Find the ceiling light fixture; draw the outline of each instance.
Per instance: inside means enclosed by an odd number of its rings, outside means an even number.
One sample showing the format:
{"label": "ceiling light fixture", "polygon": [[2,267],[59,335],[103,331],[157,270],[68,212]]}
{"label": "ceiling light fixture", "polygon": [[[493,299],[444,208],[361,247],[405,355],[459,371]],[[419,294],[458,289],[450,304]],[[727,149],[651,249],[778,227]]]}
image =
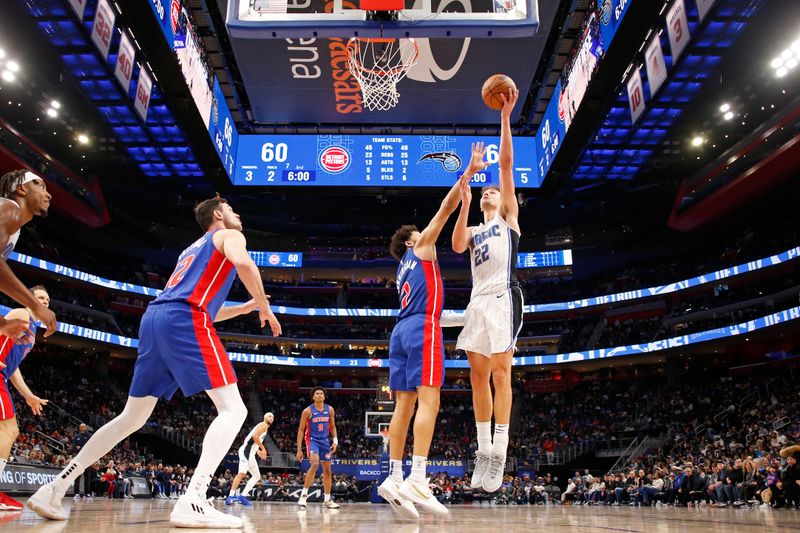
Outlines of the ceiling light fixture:
{"label": "ceiling light fixture", "polygon": [[691,142],[693,146],[700,146],[705,142],[703,138],[701,136],[697,136],[693,138]]}

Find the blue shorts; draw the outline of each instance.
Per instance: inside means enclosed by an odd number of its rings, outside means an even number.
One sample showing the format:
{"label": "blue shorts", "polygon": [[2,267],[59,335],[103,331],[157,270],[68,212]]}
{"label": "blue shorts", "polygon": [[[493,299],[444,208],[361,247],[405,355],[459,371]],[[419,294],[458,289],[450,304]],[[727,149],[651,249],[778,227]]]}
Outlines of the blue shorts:
{"label": "blue shorts", "polygon": [[321,461],[331,461],[331,445],[327,442],[323,442],[311,439],[306,442],[307,447],[307,451],[309,458],[313,454],[318,454]]}
{"label": "blue shorts", "polygon": [[421,386],[442,387],[444,380],[444,344],[442,330],[437,319],[423,314],[409,316],[398,321],[392,332],[389,347],[390,370],[389,385],[393,391],[414,391]]}
{"label": "blue shorts", "polygon": [[205,390],[209,390],[238,382],[227,354],[216,333],[211,319],[205,311],[184,303],[149,305],[140,323],[138,354],[129,395],[135,397],[153,396],[169,400],[179,386],[186,397]]}

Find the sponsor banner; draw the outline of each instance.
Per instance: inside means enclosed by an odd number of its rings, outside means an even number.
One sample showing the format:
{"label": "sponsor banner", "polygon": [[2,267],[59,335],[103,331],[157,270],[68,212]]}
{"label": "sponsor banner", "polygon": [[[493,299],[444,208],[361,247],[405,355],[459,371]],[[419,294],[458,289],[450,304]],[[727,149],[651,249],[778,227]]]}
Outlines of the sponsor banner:
{"label": "sponsor banner", "polygon": [[[777,254],[713,272],[669,284],[565,302],[525,305],[524,313],[565,311],[634,300],[677,292],[709,283],[716,282],[784,263],[797,259],[800,255],[800,245]],[[8,259],[33,267],[42,269],[63,276],[114,290],[139,294],[154,297],[160,294],[161,290],[107,279],[12,251]],[[302,308],[275,305],[273,309],[276,313],[298,316],[380,317],[397,317],[398,309],[311,308]],[[464,310],[444,310],[443,315],[462,315]],[[243,302],[227,301],[224,305],[237,305]]]}
{"label": "sponsor banner", "polygon": [[698,11],[699,21],[702,22],[708,14],[716,2],[718,0],[697,0],[697,7]]}
{"label": "sponsor banner", "polygon": [[645,110],[644,97],[640,70],[637,66],[627,83],[627,90],[632,121],[635,124]]}
{"label": "sponsor banner", "polygon": [[684,0],[676,0],[671,8],[667,11],[666,18],[666,22],[673,61],[674,65],[690,41],[690,37]]}
{"label": "sponsor banner", "polygon": [[646,49],[645,54],[645,61],[647,77],[650,87],[650,94],[651,98],[655,95],[658,90],[667,79],[667,70],[659,34],[658,31]]}
{"label": "sponsor banner", "polygon": [[[0,475],[0,491],[4,492],[19,493],[28,493],[32,494],[42,486],[53,481],[61,470],[61,468],[13,463],[8,463],[4,470]],[[67,491],[67,495],[72,495],[74,490],[71,483]]]}
{"label": "sponsor banner", "polygon": [[[331,468],[334,475],[345,475],[349,477],[355,476],[358,481],[370,481],[379,479],[381,475],[381,458],[350,459],[333,459]],[[444,473],[451,477],[463,477],[466,473],[466,460],[428,459],[427,464],[427,472],[432,475]],[[411,459],[405,459],[403,469],[406,476],[410,474],[412,463]],[[307,472],[310,466],[308,459],[304,459],[300,466],[301,472]],[[321,464],[318,468],[318,473],[322,472]]]}
{"label": "sponsor banner", "polygon": [[126,94],[129,92],[132,79],[133,69],[135,62],[135,47],[128,36],[127,32],[123,32],[121,37],[114,74]]}
{"label": "sponsor banner", "polygon": [[88,0],[69,0],[70,5],[79,20],[83,19],[86,7]]}
{"label": "sponsor banner", "polygon": [[608,49],[619,27],[624,16],[633,2],[633,0],[598,0],[598,8],[600,16],[600,29],[602,42],[605,49]]}
{"label": "sponsor banner", "polygon": [[134,105],[135,109],[142,119],[142,120],[146,122],[152,90],[152,79],[144,67],[141,67],[137,86],[135,102]]}
{"label": "sponsor banner", "polygon": [[96,11],[91,34],[91,39],[101,53],[103,58],[107,59],[115,25],[116,13],[110,5],[107,0],[99,0]]}

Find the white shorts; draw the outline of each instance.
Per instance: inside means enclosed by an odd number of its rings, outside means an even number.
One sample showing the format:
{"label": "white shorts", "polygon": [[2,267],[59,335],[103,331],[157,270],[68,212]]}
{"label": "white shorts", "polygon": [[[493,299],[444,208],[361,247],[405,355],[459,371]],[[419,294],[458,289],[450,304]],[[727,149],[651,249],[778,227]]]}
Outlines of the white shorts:
{"label": "white shorts", "polygon": [[255,446],[250,446],[250,452],[249,457],[245,454],[246,446],[240,447],[238,452],[239,458],[238,474],[244,474],[248,472],[252,474],[256,471],[260,477],[260,472],[256,456],[258,448]]}
{"label": "white shorts", "polygon": [[522,325],[523,296],[519,285],[502,291],[475,296],[471,300],[466,309],[464,326],[458,338],[456,348],[462,350],[481,354],[488,357],[495,353],[503,353],[516,348],[516,341]]}

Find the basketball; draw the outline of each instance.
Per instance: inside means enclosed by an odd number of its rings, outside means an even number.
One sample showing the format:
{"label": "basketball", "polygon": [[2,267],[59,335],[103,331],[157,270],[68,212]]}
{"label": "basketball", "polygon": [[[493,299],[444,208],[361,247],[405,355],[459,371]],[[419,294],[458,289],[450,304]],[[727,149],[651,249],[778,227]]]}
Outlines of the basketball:
{"label": "basketball", "polygon": [[514,81],[508,76],[501,74],[495,74],[487,79],[482,86],[482,97],[485,104],[490,108],[494,110],[500,110],[503,106],[503,101],[500,95],[504,93],[507,97],[510,88],[516,88]]}

